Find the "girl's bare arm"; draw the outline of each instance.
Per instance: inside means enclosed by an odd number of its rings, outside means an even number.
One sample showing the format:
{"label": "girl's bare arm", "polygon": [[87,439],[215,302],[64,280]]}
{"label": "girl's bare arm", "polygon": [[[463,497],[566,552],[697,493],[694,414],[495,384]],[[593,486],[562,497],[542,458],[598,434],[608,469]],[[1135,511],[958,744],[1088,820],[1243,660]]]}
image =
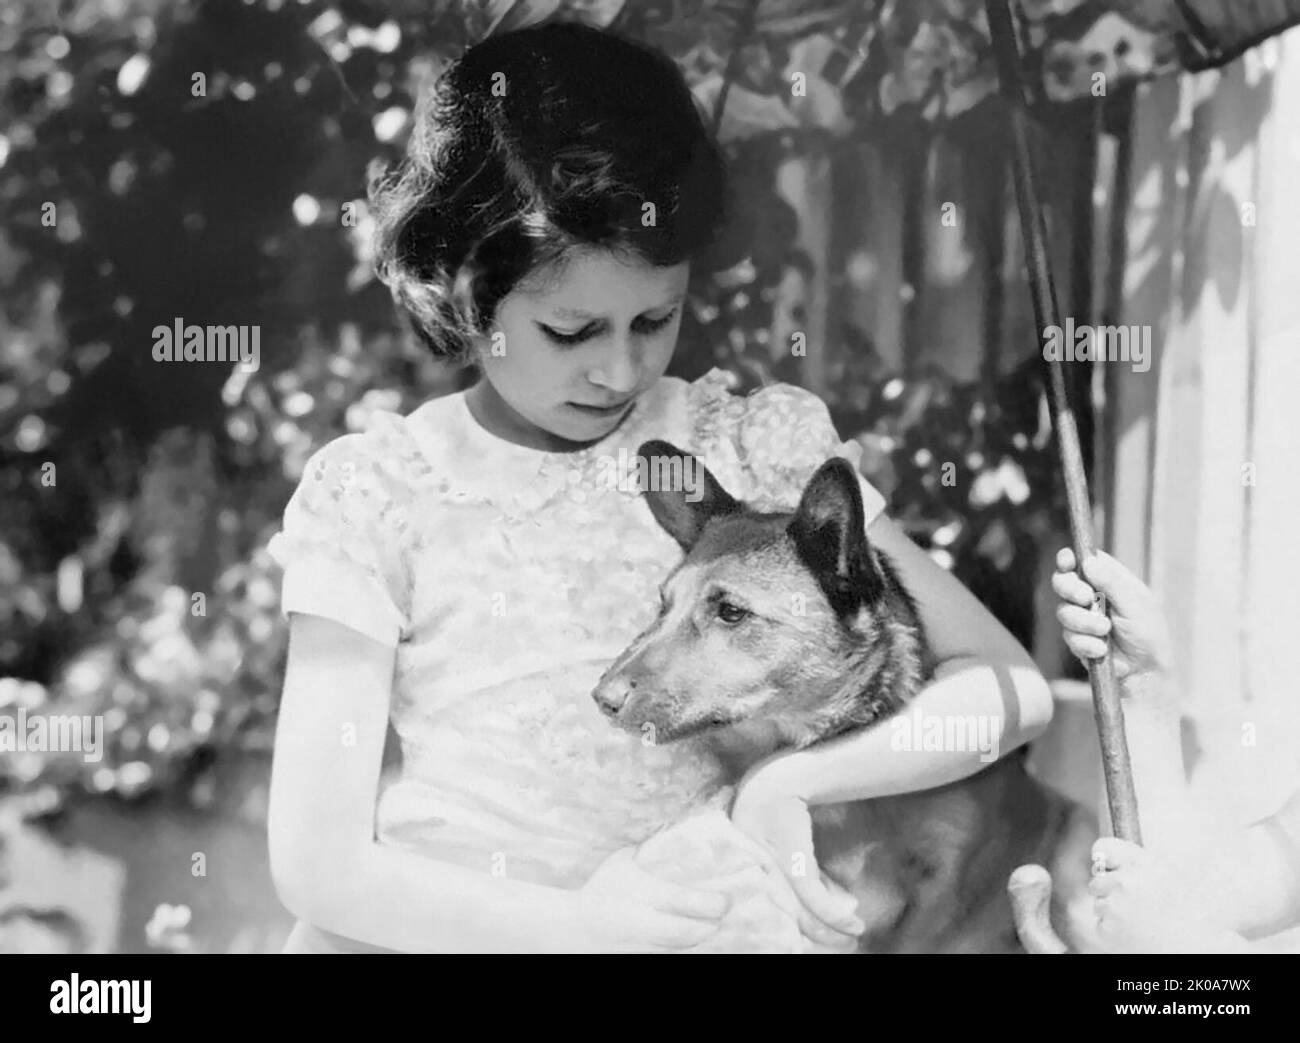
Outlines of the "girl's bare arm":
{"label": "girl's bare arm", "polygon": [[270,861],[275,886],[284,905],[298,917],[325,930],[374,945],[406,952],[543,951],[564,947],[572,893],[468,870],[376,842],[374,816],[387,723],[394,650],[330,619],[297,613],[291,616],[290,654],[276,737],[269,810]]}

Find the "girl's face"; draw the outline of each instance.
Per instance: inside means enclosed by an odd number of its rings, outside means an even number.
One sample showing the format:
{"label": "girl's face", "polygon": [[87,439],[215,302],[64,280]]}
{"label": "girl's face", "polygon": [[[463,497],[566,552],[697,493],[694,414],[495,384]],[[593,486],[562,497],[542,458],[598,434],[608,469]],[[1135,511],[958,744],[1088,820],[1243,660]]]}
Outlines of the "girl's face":
{"label": "girl's face", "polygon": [[499,305],[492,330],[476,348],[483,378],[466,394],[478,423],[508,441],[551,451],[567,451],[607,436],[622,422],[634,400],[657,382],[668,366],[676,344],[690,271],[689,261],[670,268],[658,268],[603,251],[588,249],[574,252],[561,267],[520,283]]}

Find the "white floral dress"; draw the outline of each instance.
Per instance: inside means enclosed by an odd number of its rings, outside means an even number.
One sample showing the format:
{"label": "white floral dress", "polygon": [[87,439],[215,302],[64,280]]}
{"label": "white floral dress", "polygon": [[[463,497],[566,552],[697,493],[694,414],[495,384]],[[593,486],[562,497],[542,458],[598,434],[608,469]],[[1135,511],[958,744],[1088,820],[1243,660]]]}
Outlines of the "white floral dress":
{"label": "white floral dress", "polygon": [[[735,888],[748,871],[748,899],[762,889],[780,906],[780,874],[764,868],[722,812],[730,795],[713,760],[692,741],[655,747],[610,725],[589,695],[603,670],[657,614],[659,584],[682,557],[679,546],[654,521],[634,482],[635,449],[648,438],[663,438],[699,456],[728,491],[762,510],[793,509],[811,472],[833,454],[859,463],[860,445],[841,442],[820,399],[791,385],[772,385],[746,397],[730,394],[727,375],[716,369],[693,384],[666,376],[638,400],[622,424],[604,440],[575,453],[551,453],[502,441],[475,422],[462,392],[431,400],[405,417],[380,412],[366,432],[338,437],[311,457],[269,551],[284,570],[282,610],[327,616],[396,649],[390,721],[401,742],[401,766],[382,781],[376,816],[376,839],[485,872],[558,887],[578,887],[613,850],[649,840],[643,864],[698,885]],[[774,905],[732,900],[744,907],[722,947],[797,951],[797,931],[790,916],[773,917]],[[300,924],[289,944],[294,951],[365,950]],[[863,481],[868,521],[884,507],[882,496]]]}

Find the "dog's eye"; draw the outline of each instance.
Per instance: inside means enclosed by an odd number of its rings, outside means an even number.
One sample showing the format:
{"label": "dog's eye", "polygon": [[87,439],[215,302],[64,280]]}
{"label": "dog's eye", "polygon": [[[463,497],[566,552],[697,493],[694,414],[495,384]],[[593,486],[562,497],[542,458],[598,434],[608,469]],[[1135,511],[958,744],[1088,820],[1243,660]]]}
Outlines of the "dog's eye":
{"label": "dog's eye", "polygon": [[717,607],[717,614],[719,619],[728,624],[737,624],[752,614],[749,611],[726,601],[720,601]]}

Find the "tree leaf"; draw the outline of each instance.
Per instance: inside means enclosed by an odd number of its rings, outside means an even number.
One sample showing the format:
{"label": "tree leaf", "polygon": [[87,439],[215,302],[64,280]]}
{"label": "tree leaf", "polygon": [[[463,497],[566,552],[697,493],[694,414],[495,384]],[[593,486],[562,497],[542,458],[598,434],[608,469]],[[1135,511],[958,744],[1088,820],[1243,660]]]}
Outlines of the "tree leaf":
{"label": "tree leaf", "polygon": [[[798,128],[801,123],[780,98],[769,95],[761,95],[734,83],[729,88],[718,137],[722,141],[742,139],[759,133]],[[708,112],[712,112],[722,84],[722,76],[714,73],[695,86],[694,92]]]}
{"label": "tree leaf", "polygon": [[555,13],[561,6],[563,0],[489,0],[488,10],[493,16],[485,35],[498,35],[510,31],[541,23]]}
{"label": "tree leaf", "polygon": [[564,9],[578,20],[586,24],[601,27],[607,27],[618,17],[625,5],[625,0],[564,0]]}

